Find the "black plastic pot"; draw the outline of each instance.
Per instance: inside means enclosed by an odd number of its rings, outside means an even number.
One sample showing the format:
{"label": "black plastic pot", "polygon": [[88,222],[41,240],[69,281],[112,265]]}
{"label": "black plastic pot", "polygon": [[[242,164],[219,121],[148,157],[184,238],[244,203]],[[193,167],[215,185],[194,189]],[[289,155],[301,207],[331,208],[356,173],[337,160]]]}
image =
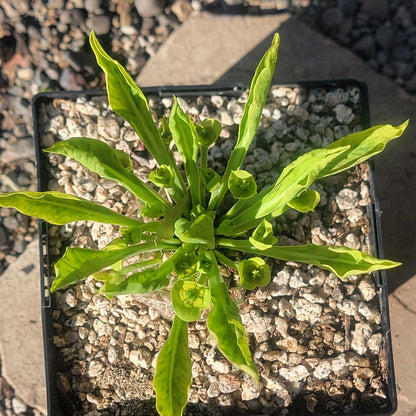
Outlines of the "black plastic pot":
{"label": "black plastic pot", "polygon": [[[60,381],[57,372],[57,352],[53,341],[52,313],[54,306],[54,300],[49,291],[51,281],[49,261],[47,224],[40,220],[39,225],[40,232],[41,288],[45,357],[48,404],[48,416],[62,416],[67,415],[68,403],[65,402],[65,398],[58,394],[57,386]],[[379,290],[380,302],[382,320],[381,324],[383,333],[382,352],[384,362],[387,391],[386,406],[382,409],[372,409],[359,415],[385,416],[393,414],[397,407],[397,401],[393,365],[389,317],[387,284],[385,271],[373,273]],[[57,99],[68,99],[73,100],[81,96],[87,98],[104,95],[104,91],[77,91],[73,92],[43,93],[36,96],[33,101],[33,114],[36,149],[38,181],[38,191],[48,191],[48,161],[40,146],[41,140],[39,132],[39,115],[41,106]],[[169,96],[173,94],[177,96],[224,95],[239,96],[244,89],[242,85],[237,85],[229,87],[221,88],[214,86],[167,87],[151,88],[146,88],[142,91],[147,95]],[[367,91],[365,84],[352,80],[337,80],[335,81],[313,82],[302,82],[295,85],[281,85],[292,87],[296,86],[308,89],[314,89],[318,88],[326,90],[354,86],[359,88],[361,92],[361,124],[365,127],[369,127],[369,113]],[[366,208],[371,227],[370,239],[375,251],[373,254],[378,257],[383,257],[380,227],[380,212],[375,193],[375,184],[372,176],[370,180],[373,204]],[[289,409],[291,415],[300,415],[309,414],[305,407],[296,405]],[[327,414],[317,412],[313,414],[323,416]],[[370,172],[374,171],[371,164]]]}

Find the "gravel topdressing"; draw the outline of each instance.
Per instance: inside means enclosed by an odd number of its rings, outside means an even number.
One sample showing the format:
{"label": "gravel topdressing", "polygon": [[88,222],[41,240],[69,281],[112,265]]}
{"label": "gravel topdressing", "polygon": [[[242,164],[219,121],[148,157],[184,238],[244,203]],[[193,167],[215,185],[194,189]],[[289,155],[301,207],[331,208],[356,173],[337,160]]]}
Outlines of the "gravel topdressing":
{"label": "gravel topdressing", "polygon": [[[256,386],[248,376],[232,367],[219,353],[202,320],[189,324],[189,343],[193,365],[193,381],[187,415],[234,415],[289,414],[289,408],[346,414],[378,408],[382,411],[388,407],[383,338],[378,286],[373,275],[353,276],[342,281],[331,273],[312,266],[267,259],[272,268],[272,281],[267,287],[252,291],[231,291],[235,299],[244,298],[239,307],[252,352],[261,377],[260,386]],[[167,302],[168,293],[162,292],[145,297],[138,295],[119,296],[110,301],[95,292],[102,284],[89,277],[85,282],[53,294],[53,342],[58,352],[58,388],[68,415],[155,415],[152,380],[157,354],[168,335],[173,312]],[[326,145],[345,135],[362,129],[363,99],[359,87],[324,89],[273,86],[264,111],[261,125],[243,167],[255,175],[260,190],[276,180],[283,167],[305,152]],[[273,226],[280,245],[306,244],[342,245],[370,252],[374,250],[368,216],[371,199],[370,171],[364,163],[355,169],[320,181],[312,187],[320,193],[321,200],[314,212],[303,214],[291,210],[275,220]],[[97,138],[131,154],[136,174],[144,180],[156,164],[127,124],[110,111],[105,97],[71,100],[56,99],[41,108],[39,124],[44,126],[41,132],[41,148],[75,135]],[[129,192],[110,181],[100,179],[76,162],[58,155],[48,155],[50,170],[48,189],[62,191],[87,198],[130,216],[138,216],[137,204]],[[239,97],[222,96],[178,98],[182,108],[196,120],[211,117],[221,120],[223,127],[220,139],[209,151],[208,165],[221,174],[234,146],[247,92]],[[80,222],[61,227],[49,226],[49,251],[53,264],[68,245],[94,248],[103,247],[120,233],[116,226]],[[151,96],[148,101],[157,119],[168,112],[173,99]],[[230,271],[224,270],[230,281],[237,279]]]}

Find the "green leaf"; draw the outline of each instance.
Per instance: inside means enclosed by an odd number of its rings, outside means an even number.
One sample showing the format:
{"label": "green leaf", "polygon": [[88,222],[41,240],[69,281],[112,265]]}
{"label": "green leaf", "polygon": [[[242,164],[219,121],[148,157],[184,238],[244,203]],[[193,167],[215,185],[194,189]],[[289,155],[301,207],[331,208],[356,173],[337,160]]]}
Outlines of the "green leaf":
{"label": "green leaf", "polygon": [[364,252],[342,246],[334,246],[330,247],[311,244],[295,246],[276,246],[264,250],[260,250],[250,244],[250,242],[243,240],[218,239],[217,243],[219,247],[237,250],[265,256],[287,261],[293,261],[311,264],[330,271],[341,278],[359,274],[368,273],[378,270],[394,268],[402,264],[400,263],[388,260],[378,259]]}
{"label": "green leaf", "polygon": [[174,200],[178,200],[185,195],[185,188],[179,172],[167,149],[153,120],[146,97],[127,72],[118,62],[110,57],[104,50],[98,41],[93,30],[90,34],[90,44],[96,57],[98,63],[105,73],[106,77],[107,92],[110,105],[113,110],[130,124],[141,139],[146,147],[160,165],[169,165],[175,170],[175,184],[172,190],[172,195]]}
{"label": "green leaf", "polygon": [[198,150],[197,135],[194,124],[189,117],[184,112],[179,105],[175,96],[174,98],[174,103],[172,107],[169,122],[169,126],[173,140],[182,158],[191,195],[193,205],[197,205],[201,203],[201,198],[198,166],[197,162],[198,158]]}
{"label": "green leaf", "polygon": [[314,190],[307,190],[305,189],[296,197],[290,201],[286,204],[291,208],[303,213],[310,211],[313,211],[315,207],[316,207],[320,200],[320,196],[318,192]]}
{"label": "green leaf", "polygon": [[400,125],[396,127],[389,125],[381,125],[372,127],[363,131],[348,135],[330,144],[326,149],[332,149],[349,147],[327,166],[321,173],[320,177],[323,177],[335,174],[352,167],[383,151],[386,145],[392,140],[401,136],[408,124],[408,120]]}
{"label": "green leaf", "polygon": [[161,269],[160,268],[156,270],[152,269],[147,269],[138,273],[134,273],[121,281],[119,280],[109,281],[101,288],[100,293],[104,294],[106,297],[111,298],[115,296],[130,294],[146,294],[158,290],[166,288],[169,283],[168,272],[165,268]]}
{"label": "green leaf", "polygon": [[169,188],[173,186],[174,182],[174,175],[173,171],[171,167],[166,165],[161,165],[160,167],[155,170],[151,171],[149,176],[149,180],[157,186],[160,187],[165,188]]}
{"label": "green leaf", "polygon": [[199,144],[202,146],[209,146],[215,142],[218,138],[221,132],[222,126],[221,128],[221,123],[214,119],[206,118],[208,119],[203,120],[200,124],[196,126],[196,130]]}
{"label": "green leaf", "polygon": [[264,219],[256,228],[253,232],[252,235],[249,239],[250,243],[257,248],[261,250],[272,247],[273,245],[277,243],[277,238],[273,234],[273,228],[271,223]]}
{"label": "green leaf", "polygon": [[77,161],[92,171],[104,178],[115,181],[133,193],[136,197],[150,205],[157,207],[162,212],[169,208],[169,204],[161,196],[132,173],[131,161],[127,154],[119,150],[114,149],[106,143],[99,140],[83,137],[74,137],[67,140],[58,142],[44,151],[51,153],[55,153],[67,156]]}
{"label": "green leaf", "polygon": [[244,170],[236,170],[231,172],[228,182],[228,187],[230,191],[234,198],[238,199],[242,199],[246,200],[254,196],[257,192],[257,186],[253,176],[248,172]]}
{"label": "green leaf", "polygon": [[[130,294],[144,294],[161,289],[166,288],[169,283],[169,274],[174,270],[176,258],[184,254],[184,248],[179,247],[175,253],[167,260],[162,263],[158,269],[149,269],[136,273],[130,275],[122,281],[120,282],[115,281],[115,285],[108,281],[101,291],[103,294],[110,298],[114,296]],[[153,250],[148,251],[155,251],[164,246],[159,246],[156,248],[153,244]],[[144,246],[152,243],[145,243],[139,246]],[[152,261],[148,261],[150,267]]]}
{"label": "green leaf", "polygon": [[212,308],[208,316],[207,325],[209,332],[216,342],[219,350],[233,365],[250,375],[257,382],[259,382],[259,375],[256,367],[252,359],[246,334],[239,313],[238,307],[231,298],[219,271],[215,257],[212,252],[208,252],[212,264],[211,269],[207,276],[213,304]]}
{"label": "green leaf", "polygon": [[190,322],[198,320],[202,309],[207,309],[211,303],[211,296],[209,288],[203,285],[193,281],[180,279],[175,282],[172,288],[171,294],[172,304],[177,316],[183,321]]}
{"label": "green leaf", "polygon": [[245,106],[242,119],[239,127],[238,140],[228,162],[223,178],[220,189],[212,194],[209,204],[209,210],[216,211],[219,207],[227,189],[228,179],[232,171],[237,170],[241,167],[243,161],[257,131],[263,109],[268,93],[273,76],[280,40],[279,34],[275,33],[271,46],[266,52],[258,65],[251,83],[249,95],[247,102]]}
{"label": "green leaf", "polygon": [[179,218],[175,223],[175,233],[182,242],[200,245],[204,245],[208,248],[215,248],[215,241],[213,221],[212,215],[208,213],[201,215],[192,221],[189,221],[184,218]]}
{"label": "green leaf", "polygon": [[[55,265],[55,278],[51,287],[51,292],[65,287],[78,282],[99,271],[104,268],[108,267],[129,256],[132,255],[156,250],[153,243],[144,243],[139,245],[126,247],[121,249],[107,250],[108,251],[82,248],[67,248],[63,256]],[[171,248],[171,245],[165,245],[164,248]]]}
{"label": "green leaf", "polygon": [[184,196],[179,202],[170,208],[165,214],[163,219],[158,223],[158,227],[156,233],[156,244],[163,240],[167,240],[173,238],[174,234],[174,225],[177,220],[181,217],[184,212],[186,205],[188,201],[188,195]]}
{"label": "green leaf", "polygon": [[270,268],[261,257],[254,257],[249,259],[245,259],[241,261],[238,267],[239,276],[241,285],[247,289],[252,290],[258,287],[263,287],[269,284],[271,279],[271,273]]}
{"label": "green leaf", "polygon": [[61,225],[75,221],[88,220],[104,223],[128,226],[139,226],[141,222],[117,213],[108,208],[95,204],[95,203],[79,197],[54,191],[46,192],[36,192],[22,191],[20,192],[6,193],[0,194],[0,206],[5,207],[12,207],[23,213],[23,214],[40,218],[52,224]]}
{"label": "green leaf", "polygon": [[224,235],[233,236],[257,226],[263,218],[270,216],[275,217],[279,215],[287,209],[287,204],[289,203],[304,190],[308,188],[319,176],[321,171],[345,149],[343,148],[338,148],[334,149],[317,149],[307,153],[299,157],[293,162],[284,168],[276,183],[252,198],[235,205],[223,218],[224,226],[218,228]]}
{"label": "green leaf", "polygon": [[182,416],[183,412],[188,400],[189,391],[192,380],[192,367],[188,344],[187,323],[175,316],[169,337],[160,352],[157,362],[153,383],[156,394],[156,409],[161,416]]}

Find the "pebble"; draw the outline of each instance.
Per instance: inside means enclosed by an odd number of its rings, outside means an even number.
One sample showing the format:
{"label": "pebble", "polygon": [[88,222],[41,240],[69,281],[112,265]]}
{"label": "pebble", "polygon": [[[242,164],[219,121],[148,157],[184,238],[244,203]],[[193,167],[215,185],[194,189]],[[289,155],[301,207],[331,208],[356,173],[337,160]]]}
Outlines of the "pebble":
{"label": "pebble", "polygon": [[338,206],[340,210],[348,210],[352,209],[356,207],[358,203],[357,198],[358,192],[348,188],[345,188],[338,193],[335,198]]}
{"label": "pebble", "polygon": [[25,413],[27,410],[27,406],[21,400],[16,397],[15,396],[12,400],[12,406],[13,410],[16,414]]}
{"label": "pebble", "polygon": [[96,35],[105,35],[109,33],[111,28],[111,21],[109,16],[107,15],[93,15],[95,16],[90,16],[86,21],[86,25],[88,29],[93,30],[95,31]]}
{"label": "pebble", "polygon": [[165,5],[166,4],[165,0],[135,0],[134,4],[137,10],[137,11],[141,17],[151,17],[160,15],[164,11]]}
{"label": "pebble", "polygon": [[281,376],[286,380],[290,382],[295,382],[300,381],[304,379],[309,375],[309,371],[307,369],[304,365],[297,365],[297,366],[290,368],[281,368],[279,371],[280,376]]}

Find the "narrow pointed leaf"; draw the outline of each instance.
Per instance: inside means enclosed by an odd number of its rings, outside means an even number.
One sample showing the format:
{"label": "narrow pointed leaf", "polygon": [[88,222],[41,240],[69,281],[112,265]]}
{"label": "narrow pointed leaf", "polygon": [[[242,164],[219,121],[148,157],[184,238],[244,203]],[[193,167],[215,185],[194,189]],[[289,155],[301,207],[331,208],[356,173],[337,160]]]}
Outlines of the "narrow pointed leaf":
{"label": "narrow pointed leaf", "polygon": [[160,352],[157,362],[155,374],[153,383],[156,394],[156,406],[157,410],[161,416],[182,416],[183,412],[188,400],[189,391],[192,380],[192,367],[188,344],[187,323],[175,316],[169,337]]}
{"label": "narrow pointed leaf", "polygon": [[194,123],[192,121],[183,111],[177,101],[176,97],[174,97],[174,102],[169,119],[169,127],[174,142],[183,160],[190,191],[193,205],[200,205],[201,199],[199,173],[197,162],[198,158],[198,149],[197,135]]}
{"label": "narrow pointed leaf", "polygon": [[132,255],[147,252],[154,251],[155,247],[153,243],[144,243],[139,245],[126,247],[126,248],[110,250],[106,251],[83,248],[67,248],[64,255],[55,265],[55,278],[51,287],[51,291],[57,290],[78,282],[99,271],[104,268],[108,267]]}
{"label": "narrow pointed leaf", "polygon": [[219,349],[226,358],[236,367],[250,375],[254,380],[259,381],[259,377],[257,369],[253,361],[249,347],[247,336],[240,317],[238,307],[231,298],[219,271],[215,257],[211,251],[209,255],[212,262],[211,270],[207,275],[213,305],[207,319],[207,326],[210,333],[216,342]]}
{"label": "narrow pointed leaf", "polygon": [[[121,282],[113,285],[107,284],[103,292],[107,296],[113,296],[129,294],[144,294],[164,288],[169,284],[169,274],[174,271],[176,259],[183,255],[185,251],[183,247],[177,248],[175,253],[167,260],[162,263],[157,269],[148,269],[141,272],[135,273],[129,276]],[[162,244],[155,247],[154,244],[151,251],[155,251],[159,249],[168,247],[170,245]],[[151,243],[145,243],[140,245],[146,247],[147,244],[153,244]]]}
{"label": "narrow pointed leaf", "polygon": [[311,244],[295,246],[276,246],[264,250],[260,250],[250,244],[250,242],[243,240],[219,239],[217,243],[219,247],[232,249],[274,258],[282,260],[300,262],[314,265],[330,271],[342,278],[354,275],[372,272],[378,270],[394,268],[402,264],[391,260],[378,259],[364,252],[346,247],[342,246],[322,246]]}
{"label": "narrow pointed leaf", "polygon": [[[276,217],[286,210],[289,203],[304,190],[308,188],[319,176],[321,171],[345,149],[343,148],[336,148],[334,149],[316,149],[301,156],[284,168],[276,183],[244,203],[229,211],[225,217],[224,225],[219,227],[219,232],[224,235],[232,236],[255,227],[260,223],[263,218],[268,218],[268,216]],[[238,213],[232,218],[228,218],[233,214],[233,211]]]}
{"label": "narrow pointed leaf", "polygon": [[257,131],[264,105],[266,101],[273,75],[280,41],[280,36],[276,33],[273,38],[271,46],[266,52],[258,65],[251,83],[249,95],[240,124],[237,142],[228,162],[223,178],[220,189],[213,193],[209,205],[209,209],[215,211],[217,210],[224,196],[227,189],[228,179],[232,171],[240,168]]}
{"label": "narrow pointed leaf", "polygon": [[350,168],[365,161],[371,157],[383,151],[386,145],[392,140],[401,136],[408,125],[407,121],[396,127],[389,125],[381,125],[372,127],[363,131],[348,135],[330,144],[327,148],[332,149],[349,146],[338,158],[331,162],[321,173],[320,177],[329,176]]}
{"label": "narrow pointed leaf", "polygon": [[72,158],[100,176],[117,182],[133,193],[136,197],[150,205],[154,205],[163,211],[169,209],[169,204],[155,191],[139,179],[132,171],[131,162],[129,156],[125,153],[119,150],[113,148],[100,140],[83,137],[74,137],[67,140],[58,142],[44,151],[47,152],[61,154]]}
{"label": "narrow pointed leaf", "polygon": [[5,207],[12,207],[23,213],[23,214],[40,218],[52,224],[60,225],[75,221],[88,220],[104,223],[114,224],[134,227],[140,225],[141,222],[117,213],[108,208],[104,207],[82,198],[54,191],[46,192],[36,192],[22,191],[20,192],[8,193],[0,194],[0,206]]}
{"label": "narrow pointed leaf", "polygon": [[104,50],[98,41],[93,30],[90,35],[90,43],[96,57],[98,63],[105,73],[106,77],[107,91],[109,102],[112,109],[129,123],[142,140],[144,144],[159,164],[171,165],[175,172],[175,184],[172,190],[172,195],[176,201],[184,196],[184,187],[182,179],[176,165],[172,160],[156,126],[153,120],[148,104],[147,100],[143,93],[120,63],[110,57]]}

